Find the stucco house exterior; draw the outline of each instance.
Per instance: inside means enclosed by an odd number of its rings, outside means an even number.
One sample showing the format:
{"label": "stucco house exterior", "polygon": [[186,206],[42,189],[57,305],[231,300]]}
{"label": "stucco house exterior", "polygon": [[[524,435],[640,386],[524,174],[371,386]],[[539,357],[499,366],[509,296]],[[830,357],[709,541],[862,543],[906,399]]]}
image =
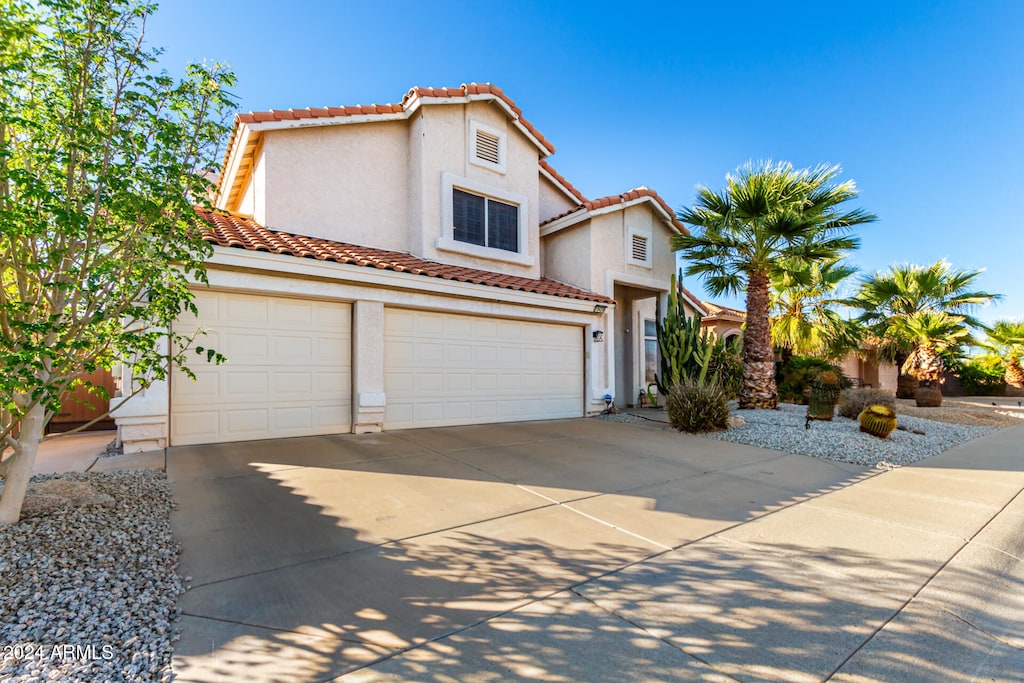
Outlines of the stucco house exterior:
{"label": "stucco house exterior", "polygon": [[555,149],[502,90],[491,84],[466,84],[456,88],[413,88],[396,104],[259,112],[237,115],[212,211],[196,210],[214,252],[207,264],[209,284],[194,287],[199,316],[183,315],[174,328],[183,333],[206,329],[202,344],[226,354],[228,362],[218,367],[194,361],[195,382],[177,372],[128,403],[115,414],[126,451],[215,442],[583,416],[603,410],[607,393],[619,404],[633,403],[656,360],[653,322],[664,308],[676,259],[667,238],[685,229],[659,194],[643,187],[613,196],[589,200],[546,161]]}

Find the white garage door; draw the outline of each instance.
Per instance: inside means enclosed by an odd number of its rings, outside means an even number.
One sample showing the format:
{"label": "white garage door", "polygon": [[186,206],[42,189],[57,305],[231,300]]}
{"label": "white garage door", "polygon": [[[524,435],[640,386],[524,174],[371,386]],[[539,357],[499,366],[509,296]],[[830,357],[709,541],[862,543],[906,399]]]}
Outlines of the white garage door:
{"label": "white garage door", "polygon": [[216,367],[197,357],[189,363],[198,380],[194,382],[180,372],[175,372],[171,384],[171,445],[184,445],[351,432],[351,305],[224,292],[196,291],[197,319],[186,313],[174,330],[187,336],[200,326],[209,332],[197,340],[198,345],[222,352],[229,361]]}
{"label": "white garage door", "polygon": [[387,400],[384,428],[391,429],[574,417],[583,416],[584,372],[582,330],[578,327],[385,308],[385,388]]}

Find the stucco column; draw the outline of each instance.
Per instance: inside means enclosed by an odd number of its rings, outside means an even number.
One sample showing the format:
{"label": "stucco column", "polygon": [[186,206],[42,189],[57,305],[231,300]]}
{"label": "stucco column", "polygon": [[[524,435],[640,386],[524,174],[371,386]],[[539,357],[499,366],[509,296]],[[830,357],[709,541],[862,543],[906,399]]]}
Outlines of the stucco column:
{"label": "stucco column", "polygon": [[[140,386],[134,375],[130,364],[125,363],[120,366],[120,391],[110,398],[109,406],[118,431],[118,438],[126,454],[162,449],[168,446],[170,401],[168,380],[156,380],[140,391]],[[158,343],[161,353],[167,353],[167,341],[165,337]],[[190,381],[186,379],[179,378],[179,381]],[[134,391],[139,392],[131,396]]]}
{"label": "stucco column", "polygon": [[379,432],[383,429],[385,405],[384,378],[384,306],[382,302],[359,300],[352,304],[352,325],[353,329],[352,354],[353,389],[352,399],[353,411],[353,432],[357,434]]}

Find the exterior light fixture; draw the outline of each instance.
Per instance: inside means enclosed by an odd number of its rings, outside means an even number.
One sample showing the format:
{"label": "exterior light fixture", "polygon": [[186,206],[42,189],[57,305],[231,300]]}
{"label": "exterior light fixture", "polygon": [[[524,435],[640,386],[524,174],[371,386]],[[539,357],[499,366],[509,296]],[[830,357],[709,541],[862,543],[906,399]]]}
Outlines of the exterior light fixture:
{"label": "exterior light fixture", "polygon": [[601,314],[603,314],[607,309],[607,305],[603,304],[596,304],[594,308],[594,313]]}
{"label": "exterior light fixture", "polygon": [[593,342],[604,342],[604,332],[601,330],[595,330],[592,332]]}

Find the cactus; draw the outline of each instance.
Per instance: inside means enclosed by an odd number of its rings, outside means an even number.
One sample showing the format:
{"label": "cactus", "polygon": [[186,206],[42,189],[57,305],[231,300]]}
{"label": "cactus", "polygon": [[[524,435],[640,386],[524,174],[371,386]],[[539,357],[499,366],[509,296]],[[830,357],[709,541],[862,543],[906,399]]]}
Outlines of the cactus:
{"label": "cactus", "polygon": [[708,379],[710,365],[720,344],[724,352],[724,343],[710,337],[709,333],[702,329],[699,315],[688,316],[683,305],[681,282],[673,274],[666,315],[657,324],[657,337],[660,353],[661,373],[654,376],[660,393],[667,395],[672,387],[691,379],[702,383],[707,379],[712,384],[718,384],[718,373],[714,371]]}
{"label": "cactus", "polygon": [[892,431],[896,429],[897,423],[896,413],[891,409],[885,406],[879,405],[870,405],[861,412],[858,419],[860,426],[860,431],[870,434],[879,438],[887,438]]}

